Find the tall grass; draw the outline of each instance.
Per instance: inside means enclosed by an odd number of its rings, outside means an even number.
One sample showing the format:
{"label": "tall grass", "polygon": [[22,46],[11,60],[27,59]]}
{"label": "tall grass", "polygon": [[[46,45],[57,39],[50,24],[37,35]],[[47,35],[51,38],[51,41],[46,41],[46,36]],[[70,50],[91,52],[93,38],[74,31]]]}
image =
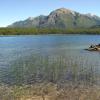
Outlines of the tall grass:
{"label": "tall grass", "polygon": [[99,85],[100,83],[100,70],[99,66],[96,66],[96,64],[92,65],[92,64],[88,62],[88,60],[81,57],[77,57],[76,59],[71,57],[57,56],[44,56],[34,55],[25,58],[21,58],[12,63],[11,64],[10,66],[4,69],[3,70],[4,74],[0,79],[1,82],[4,83],[11,85],[17,85],[30,84],[46,82],[51,82],[59,84],[73,84],[80,85],[78,84],[87,85]]}

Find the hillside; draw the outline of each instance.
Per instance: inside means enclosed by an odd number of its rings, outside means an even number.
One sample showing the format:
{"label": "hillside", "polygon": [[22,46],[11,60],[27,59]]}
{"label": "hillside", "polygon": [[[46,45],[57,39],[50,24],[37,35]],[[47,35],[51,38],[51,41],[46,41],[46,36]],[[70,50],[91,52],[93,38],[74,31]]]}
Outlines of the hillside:
{"label": "hillside", "polygon": [[78,12],[63,8],[59,8],[61,9],[58,9],[54,11],[53,11],[47,16],[41,15],[37,17],[33,18],[34,17],[29,17],[28,19],[21,21],[14,22],[14,23],[8,26],[9,27],[13,28],[15,27],[28,28],[32,27],[30,28],[54,28],[65,29],[69,28],[67,29],[72,28],[91,28],[89,27],[100,25],[100,17],[96,16],[97,15],[86,14],[82,14],[78,13]]}

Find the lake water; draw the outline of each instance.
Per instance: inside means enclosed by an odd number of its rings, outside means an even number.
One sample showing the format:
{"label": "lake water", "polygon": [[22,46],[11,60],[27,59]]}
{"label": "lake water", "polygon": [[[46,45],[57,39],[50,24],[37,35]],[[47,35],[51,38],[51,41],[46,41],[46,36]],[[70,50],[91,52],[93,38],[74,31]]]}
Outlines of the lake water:
{"label": "lake water", "polygon": [[[99,78],[100,74],[100,52],[93,52],[85,51],[84,49],[88,48],[91,44],[96,44],[100,43],[100,35],[28,35],[24,36],[10,36],[0,37],[0,70],[1,72],[0,77],[2,80],[2,77],[6,77],[6,74],[7,68],[13,65],[21,68],[23,65],[29,67],[35,65],[38,67],[38,66],[42,66],[42,68],[44,63],[43,64],[39,63],[41,62],[40,59],[48,60],[48,62],[50,65],[50,66],[56,62],[57,63],[62,62],[60,63],[61,65],[59,66],[68,66],[65,68],[68,68],[70,73],[71,67],[72,66],[78,66],[78,75],[80,75],[79,72],[81,72],[83,69],[87,71],[86,73],[90,73],[91,71],[92,70],[94,74],[95,74],[97,78],[96,80],[100,80]],[[67,76],[71,74],[69,74],[68,74],[64,76]],[[63,77],[66,79],[69,77]],[[39,72],[40,71],[36,72],[39,73]],[[28,73],[27,71],[25,72]],[[17,61],[17,65],[16,63]],[[28,70],[30,69],[26,69]],[[90,75],[89,77],[91,77]],[[35,68],[36,70],[36,67]],[[75,72],[75,69],[74,70]],[[5,83],[5,80],[4,81]]]}

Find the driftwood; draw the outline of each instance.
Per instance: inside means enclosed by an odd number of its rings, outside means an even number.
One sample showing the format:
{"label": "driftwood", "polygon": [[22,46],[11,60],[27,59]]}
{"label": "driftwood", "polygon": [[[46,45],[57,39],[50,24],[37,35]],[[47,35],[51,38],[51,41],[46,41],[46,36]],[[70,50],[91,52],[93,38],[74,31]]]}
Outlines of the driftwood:
{"label": "driftwood", "polygon": [[100,51],[100,44],[96,45],[92,45],[88,48],[84,50],[93,51]]}

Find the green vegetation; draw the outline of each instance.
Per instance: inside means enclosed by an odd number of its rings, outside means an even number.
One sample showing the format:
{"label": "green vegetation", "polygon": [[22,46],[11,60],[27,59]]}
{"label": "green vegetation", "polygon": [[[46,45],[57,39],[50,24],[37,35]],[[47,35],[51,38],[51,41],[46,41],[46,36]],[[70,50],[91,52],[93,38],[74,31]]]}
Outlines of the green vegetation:
{"label": "green vegetation", "polygon": [[54,29],[50,28],[52,29],[42,28],[0,28],[0,35],[31,35],[46,34],[100,34],[100,28],[93,28],[93,29],[91,28],[87,29],[89,28],[85,29],[76,29],[78,28],[74,29]]}

